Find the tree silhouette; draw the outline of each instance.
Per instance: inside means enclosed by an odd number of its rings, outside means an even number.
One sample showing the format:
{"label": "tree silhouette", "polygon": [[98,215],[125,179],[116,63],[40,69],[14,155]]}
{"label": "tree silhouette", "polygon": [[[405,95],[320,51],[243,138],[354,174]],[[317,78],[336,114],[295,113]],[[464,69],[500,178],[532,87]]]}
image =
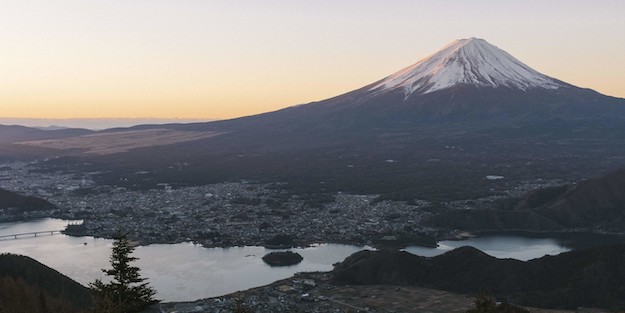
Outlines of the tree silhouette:
{"label": "tree silhouette", "polygon": [[94,311],[97,313],[131,313],[140,312],[149,306],[159,301],[154,299],[156,291],[148,285],[145,278],[140,276],[138,267],[132,266],[129,263],[138,259],[138,258],[130,256],[134,249],[125,235],[121,234],[115,238],[110,259],[112,269],[101,269],[105,274],[111,277],[110,282],[105,283],[98,279],[89,285],[94,293]]}

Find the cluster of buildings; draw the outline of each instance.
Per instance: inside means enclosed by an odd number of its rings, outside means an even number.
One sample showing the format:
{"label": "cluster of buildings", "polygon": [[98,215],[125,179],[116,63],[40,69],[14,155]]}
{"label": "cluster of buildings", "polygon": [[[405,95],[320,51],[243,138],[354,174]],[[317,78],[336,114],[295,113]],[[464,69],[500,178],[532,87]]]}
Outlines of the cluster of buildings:
{"label": "cluster of buildings", "polygon": [[167,184],[159,184],[158,188],[147,190],[133,190],[112,186],[97,186],[86,173],[50,172],[45,173],[37,170],[37,164],[17,162],[3,165],[0,171],[0,187],[25,194],[45,198],[60,209],[54,212],[47,212],[48,216],[84,221],[83,234],[98,237],[110,238],[119,232],[123,232],[142,244],[192,241],[208,247],[220,247],[244,245],[262,245],[268,240],[278,235],[287,235],[293,238],[298,246],[316,243],[339,243],[370,244],[382,239],[393,239],[400,233],[423,231],[419,221],[426,212],[421,208],[427,206],[427,202],[419,202],[415,205],[409,205],[403,202],[375,201],[376,196],[367,196],[340,194],[334,195],[334,201],[320,205],[312,205],[304,199],[288,191],[279,184],[262,184],[246,182],[224,183],[192,187],[173,187]]}
{"label": "cluster of buildings", "polygon": [[143,244],[191,241],[210,247],[253,245],[263,245],[267,241],[279,235],[291,236],[297,245],[306,245],[316,243],[340,243],[369,244],[378,239],[392,237],[399,233],[421,229],[419,222],[424,212],[416,205],[387,201],[375,202],[375,197],[340,194],[336,195],[335,201],[319,207],[309,205],[297,196],[273,185],[240,183],[224,183],[193,187],[155,189],[142,191],[126,190],[121,188],[86,194],[65,193],[52,199],[57,206],[64,208],[63,215],[67,218],[84,220],[85,234],[93,236],[109,238],[121,231]]}
{"label": "cluster of buildings", "polygon": [[[423,244],[423,238],[410,238],[415,234],[433,234],[437,231],[423,226],[421,220],[430,213],[427,209],[432,205],[426,201],[416,201],[409,203],[397,201],[378,201],[375,195],[334,194],[332,202],[311,205],[307,200],[289,191],[280,183],[264,184],[243,181],[190,187],[174,187],[164,183],[150,190],[131,190],[121,187],[96,185],[88,173],[73,172],[69,170],[61,172],[42,172],[36,163],[13,162],[0,165],[0,188],[43,198],[56,205],[59,209],[53,212],[34,212],[35,216],[45,216],[84,221],[84,227],[80,228],[80,234],[106,238],[111,238],[121,231],[142,244],[163,243],[194,242],[209,247],[260,245],[279,235],[287,235],[294,239],[296,245],[307,245],[317,243],[338,243],[381,246],[399,241],[399,245]],[[442,204],[449,208],[462,209],[489,206],[504,195],[475,200],[452,201]],[[510,192],[521,193],[517,188],[510,188]],[[555,182],[538,182],[549,185]]]}

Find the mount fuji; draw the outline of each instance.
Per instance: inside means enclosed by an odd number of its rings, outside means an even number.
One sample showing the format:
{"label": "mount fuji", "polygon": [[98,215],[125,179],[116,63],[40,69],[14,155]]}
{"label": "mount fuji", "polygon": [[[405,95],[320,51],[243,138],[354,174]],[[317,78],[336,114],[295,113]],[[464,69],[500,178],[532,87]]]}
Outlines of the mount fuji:
{"label": "mount fuji", "polygon": [[466,131],[478,128],[505,126],[521,123],[555,122],[596,123],[602,124],[625,120],[625,107],[623,100],[603,95],[589,89],[580,88],[540,73],[526,65],[509,54],[482,39],[470,38],[454,41],[437,52],[406,68],[378,81],[353,91],[333,98],[255,116],[221,122],[213,124],[232,128],[259,126],[292,131],[299,129],[307,133],[339,136],[342,131],[354,131],[363,132],[421,128],[421,132],[434,126],[432,134],[444,134],[447,130]]}

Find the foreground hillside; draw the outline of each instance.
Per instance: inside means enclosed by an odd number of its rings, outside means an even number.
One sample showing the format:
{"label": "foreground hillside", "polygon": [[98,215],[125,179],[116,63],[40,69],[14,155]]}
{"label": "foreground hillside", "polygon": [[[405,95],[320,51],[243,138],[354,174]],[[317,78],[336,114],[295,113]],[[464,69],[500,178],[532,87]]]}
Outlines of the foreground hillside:
{"label": "foreground hillside", "polygon": [[417,286],[463,293],[474,293],[480,290],[487,290],[514,303],[536,307],[573,309],[578,307],[625,308],[625,245],[612,246],[573,251],[554,256],[547,256],[525,262],[511,259],[497,259],[471,247],[462,247],[439,256],[430,258],[416,256],[405,252],[379,251],[365,251],[356,253],[337,265],[333,273],[333,281],[339,284],[362,285],[390,284],[397,285]]}
{"label": "foreground hillside", "polygon": [[21,313],[42,313],[53,312],[74,313],[87,312],[91,304],[91,296],[88,289],[67,277],[52,269],[28,257],[9,254],[0,254],[0,312]]}

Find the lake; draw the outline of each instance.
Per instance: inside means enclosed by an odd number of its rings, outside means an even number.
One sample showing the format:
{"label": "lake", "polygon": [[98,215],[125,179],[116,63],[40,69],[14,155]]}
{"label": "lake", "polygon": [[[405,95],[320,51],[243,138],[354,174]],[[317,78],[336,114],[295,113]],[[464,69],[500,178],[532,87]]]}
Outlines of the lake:
{"label": "lake", "polygon": [[[207,248],[189,243],[178,244],[155,244],[137,247],[133,255],[140,259],[134,264],[141,268],[142,276],[148,278],[150,283],[158,292],[157,297],[164,301],[189,301],[202,298],[213,297],[268,284],[292,276],[295,272],[312,271],[330,271],[333,264],[360,250],[372,248],[335,244],[321,244],[310,247],[291,249],[303,256],[304,260],[297,265],[286,267],[271,267],[265,264],[261,258],[271,251],[262,247],[252,246],[225,248]],[[100,269],[109,267],[109,258],[112,240],[89,237],[72,237],[58,234],[12,240],[0,240],[0,252],[27,255],[85,285],[104,276]],[[526,260],[550,254],[557,254],[571,249],[563,240],[556,238],[533,238],[517,234],[489,234],[460,241],[441,241],[438,248],[409,247],[404,250],[422,256],[434,256],[457,247],[467,245],[475,247],[495,257]],[[35,221],[0,224],[0,235],[37,231],[63,229],[68,222],[55,219],[43,219]]]}
{"label": "lake", "polygon": [[[367,247],[332,244],[321,244],[306,248],[290,249],[303,256],[304,260],[297,265],[286,267],[270,267],[260,259],[269,252],[276,251],[254,246],[223,248],[207,248],[187,242],[179,244],[155,244],[137,247],[133,255],[140,259],[134,264],[141,268],[142,276],[148,278],[150,283],[158,291],[157,298],[167,301],[188,301],[217,296],[268,284],[292,276],[295,272],[314,271],[330,271],[334,263],[341,261],[350,255]],[[35,238],[27,238],[0,241],[0,252],[27,255],[85,285],[104,276],[100,269],[109,267],[109,260],[112,244],[112,240],[89,237],[75,237],[58,235],[41,235]],[[38,231],[63,229],[68,222],[54,219],[44,219],[35,221],[0,224],[0,235]]]}

